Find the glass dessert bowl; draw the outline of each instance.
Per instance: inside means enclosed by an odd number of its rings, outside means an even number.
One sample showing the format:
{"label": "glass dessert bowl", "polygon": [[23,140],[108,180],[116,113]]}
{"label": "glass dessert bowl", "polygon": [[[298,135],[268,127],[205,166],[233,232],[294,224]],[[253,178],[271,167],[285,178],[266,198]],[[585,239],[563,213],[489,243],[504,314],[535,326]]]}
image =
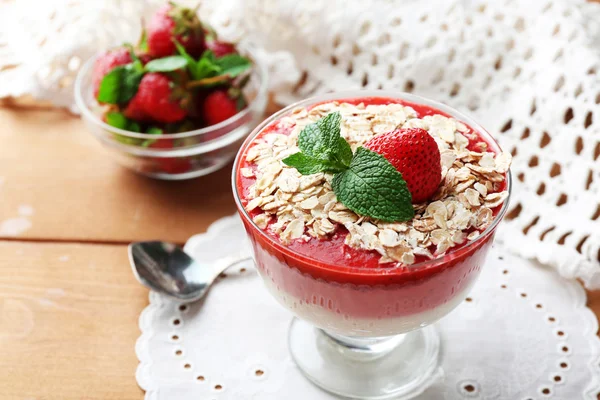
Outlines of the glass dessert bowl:
{"label": "glass dessert bowl", "polygon": [[[268,99],[267,89],[268,83],[268,73],[265,65],[255,57],[256,50],[249,44],[240,47],[240,51],[254,62],[247,86],[242,91],[247,101],[247,106],[231,117],[217,124],[202,128],[175,133],[167,133],[155,136],[118,128],[110,125],[102,118],[106,108],[99,104],[94,95],[93,78],[94,63],[100,54],[92,58],[81,68],[76,79],[74,91],[76,104],[88,129],[120,164],[138,173],[154,178],[166,180],[181,180],[195,178],[209,174],[225,166],[233,159],[241,144],[251,131],[263,119]],[[151,140],[152,146],[147,145]]]}
{"label": "glass dessert bowl", "polygon": [[[357,399],[411,398],[421,393],[438,375],[440,340],[433,323],[447,314],[465,299],[480,272],[500,221],[506,213],[510,188],[509,157],[484,129],[468,117],[445,105],[409,94],[383,91],[354,91],[328,94],[294,104],[275,114],[258,126],[241,147],[234,165],[233,188],[238,210],[253,247],[256,266],[267,288],[277,300],[297,316],[290,327],[289,342],[291,354],[302,372],[319,387],[336,394]],[[438,145],[442,169],[440,185],[432,199],[413,205],[415,217],[401,222],[386,222],[355,213],[336,199],[336,182],[331,173],[301,174],[286,164],[289,156],[298,152],[298,136],[304,127],[319,120],[333,111],[341,114],[341,135],[355,151],[375,136],[400,128],[420,128],[426,130]]]}

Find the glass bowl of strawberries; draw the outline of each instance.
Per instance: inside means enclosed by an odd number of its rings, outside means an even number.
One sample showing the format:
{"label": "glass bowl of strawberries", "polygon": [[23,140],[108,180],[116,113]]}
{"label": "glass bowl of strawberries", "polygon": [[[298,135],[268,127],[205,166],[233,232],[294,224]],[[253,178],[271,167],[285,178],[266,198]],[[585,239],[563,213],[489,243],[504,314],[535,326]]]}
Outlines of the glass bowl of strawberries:
{"label": "glass bowl of strawberries", "polygon": [[136,46],[127,44],[98,54],[87,62],[80,70],[75,83],[75,100],[85,122],[91,132],[121,164],[139,173],[156,178],[170,180],[189,179],[214,172],[232,160],[241,144],[255,126],[262,121],[267,101],[267,70],[256,58],[256,52],[250,44],[234,44],[222,41],[210,27],[199,20],[195,10],[168,3],[157,11],[144,29]]}

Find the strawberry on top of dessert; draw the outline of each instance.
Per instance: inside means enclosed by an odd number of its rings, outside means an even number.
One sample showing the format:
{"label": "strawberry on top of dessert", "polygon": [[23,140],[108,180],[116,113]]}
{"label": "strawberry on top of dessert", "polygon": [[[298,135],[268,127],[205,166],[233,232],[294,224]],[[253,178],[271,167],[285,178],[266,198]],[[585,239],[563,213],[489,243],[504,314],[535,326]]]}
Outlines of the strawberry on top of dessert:
{"label": "strawberry on top of dessert", "polygon": [[[257,226],[283,244],[307,255],[322,254],[314,248],[327,248],[327,252],[346,252],[345,246],[352,250],[349,254],[363,254],[377,258],[376,263],[404,266],[439,257],[474,240],[491,224],[507,196],[506,176],[511,160],[510,154],[504,153],[467,125],[433,108],[392,99],[367,98],[363,99],[328,102],[297,109],[266,127],[258,134],[242,156],[237,180],[243,204]],[[335,258],[350,266],[368,258],[351,256]],[[342,248],[331,247],[327,243],[338,242],[342,238]]]}

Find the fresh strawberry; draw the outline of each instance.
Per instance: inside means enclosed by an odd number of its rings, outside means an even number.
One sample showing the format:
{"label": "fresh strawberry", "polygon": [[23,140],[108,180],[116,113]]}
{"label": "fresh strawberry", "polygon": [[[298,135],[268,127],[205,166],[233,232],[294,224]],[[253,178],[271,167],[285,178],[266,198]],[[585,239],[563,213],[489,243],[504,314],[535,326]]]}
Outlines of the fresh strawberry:
{"label": "fresh strawberry", "polygon": [[185,91],[180,87],[174,84],[166,75],[159,73],[147,73],[142,79],[139,85],[137,92],[131,100],[124,112],[125,116],[136,121],[154,121],[166,123],[170,123],[179,121],[186,117],[187,113],[183,106],[187,98]]}
{"label": "fresh strawberry", "polygon": [[175,40],[177,40],[186,50],[191,56],[198,57],[206,50],[205,39],[205,35],[202,25],[197,16],[195,10],[183,7],[170,3],[160,8],[153,16],[150,21],[147,29],[149,54],[154,57],[165,57],[176,53]]}
{"label": "fresh strawberry", "polygon": [[[186,157],[173,158],[169,157],[165,158],[156,157],[155,161],[160,171],[170,174],[178,174],[188,172],[191,168],[191,160]],[[175,143],[173,139],[161,139],[157,140],[148,147],[158,149],[171,149],[175,147]]]}
{"label": "fresh strawberry", "polygon": [[378,135],[373,138],[363,146],[385,157],[402,175],[412,196],[412,200],[414,204],[423,202],[431,198],[435,193],[441,181],[441,161],[439,149],[433,137],[425,130],[418,128],[398,129],[391,132]]}
{"label": "fresh strawberry", "polygon": [[148,54],[139,54],[138,57],[143,65],[145,65],[152,60],[152,57]]}
{"label": "fresh strawberry", "polygon": [[221,57],[230,54],[236,53],[236,49],[234,44],[217,40],[212,40],[207,42],[208,49],[212,51],[216,57]]}
{"label": "fresh strawberry", "polygon": [[129,49],[124,47],[123,47],[108,51],[102,54],[96,59],[92,75],[92,79],[94,91],[94,97],[97,97],[100,84],[105,75],[118,66],[128,64],[132,62]]}
{"label": "fresh strawberry", "polygon": [[238,106],[241,100],[231,97],[226,89],[217,89],[206,95],[206,96],[201,104],[201,115],[204,121],[209,125],[214,125],[226,120],[238,113]]}

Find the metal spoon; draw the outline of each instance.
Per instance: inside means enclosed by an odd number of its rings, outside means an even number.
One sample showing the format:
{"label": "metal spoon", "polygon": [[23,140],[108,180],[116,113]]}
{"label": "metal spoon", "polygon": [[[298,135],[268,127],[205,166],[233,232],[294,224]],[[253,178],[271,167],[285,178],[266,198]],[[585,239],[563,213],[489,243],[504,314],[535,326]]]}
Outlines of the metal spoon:
{"label": "metal spoon", "polygon": [[243,261],[252,259],[246,255],[236,255],[222,258],[216,261],[204,262],[194,259],[186,253],[177,245],[170,243],[158,241],[135,242],[128,246],[129,257],[133,272],[138,281],[152,290],[180,300],[193,301],[201,299],[206,293],[216,278],[226,269]]}

